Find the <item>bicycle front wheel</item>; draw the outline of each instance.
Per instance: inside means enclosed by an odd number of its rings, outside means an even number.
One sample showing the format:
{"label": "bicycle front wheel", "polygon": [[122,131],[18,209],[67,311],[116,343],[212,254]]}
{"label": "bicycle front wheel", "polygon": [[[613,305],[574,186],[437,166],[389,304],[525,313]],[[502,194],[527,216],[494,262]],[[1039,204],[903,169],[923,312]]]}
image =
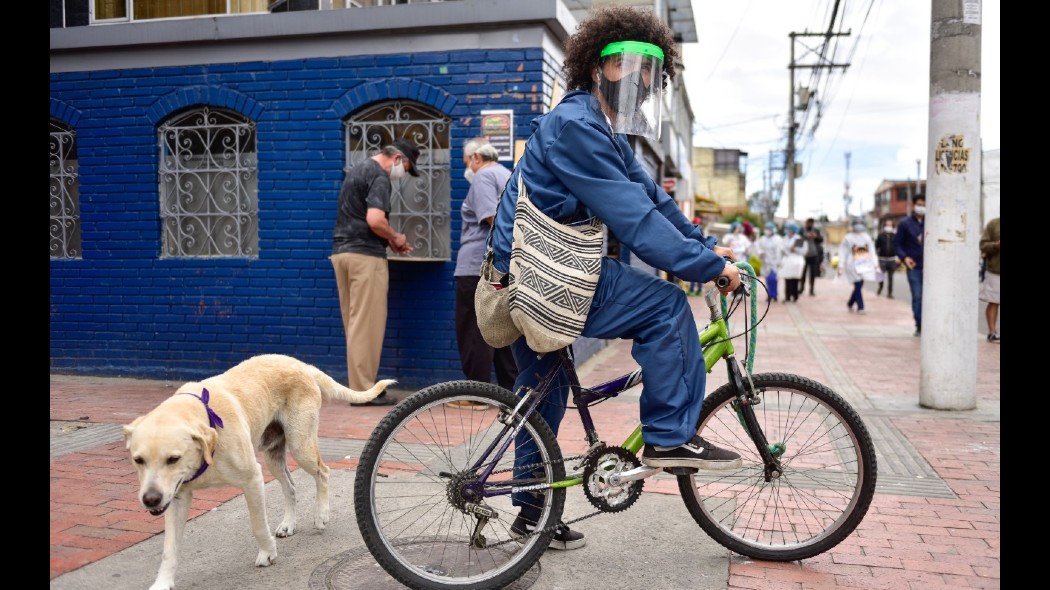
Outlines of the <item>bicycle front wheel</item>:
{"label": "bicycle front wheel", "polygon": [[392,576],[410,588],[425,590],[481,590],[501,588],[522,577],[547,548],[564,508],[565,489],[548,489],[534,498],[540,514],[535,530],[552,530],[529,536],[515,534],[511,529],[518,511],[511,503],[511,488],[541,489],[564,478],[564,467],[556,439],[541,415],[534,413],[521,429],[535,440],[537,452],[524,459],[530,472],[527,479],[513,480],[515,450],[510,431],[522,421],[510,414],[520,400],[512,393],[493,384],[470,381],[453,381],[430,386],[403,400],[379,423],[363,449],[355,480],[355,511],[362,537],[377,562]]}
{"label": "bicycle front wheel", "polygon": [[728,549],[757,560],[790,561],[812,557],[835,547],[854,530],[865,516],[875,491],[877,469],[874,445],[860,417],[843,399],[824,385],[797,375],[770,373],[751,377],[761,402],[752,408],[773,454],[778,456],[783,470],[781,477],[767,481],[763,463],[735,406],[736,392],[730,383],[722,386],[705,399],[698,432],[708,443],[740,453],[744,466],[734,471],[704,471],[678,477],[680,492],[692,516],[706,533]]}

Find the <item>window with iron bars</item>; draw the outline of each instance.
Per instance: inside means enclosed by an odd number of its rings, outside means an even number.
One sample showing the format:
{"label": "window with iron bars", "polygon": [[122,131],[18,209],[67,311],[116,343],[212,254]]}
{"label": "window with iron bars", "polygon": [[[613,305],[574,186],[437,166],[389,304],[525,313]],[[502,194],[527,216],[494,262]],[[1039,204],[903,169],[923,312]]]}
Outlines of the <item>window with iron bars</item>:
{"label": "window with iron bars", "polygon": [[50,259],[78,259],[82,257],[79,193],[79,171],[75,130],[51,117],[50,125]]}
{"label": "window with iron bars", "polygon": [[201,106],[175,115],[158,128],[160,212],[163,228],[162,257],[253,257],[258,255],[258,173],[255,123],[232,111]]}
{"label": "window with iron bars", "polygon": [[414,249],[410,254],[402,255],[390,254],[392,259],[417,260],[451,260],[450,197],[450,119],[426,105],[409,101],[386,101],[369,106],[351,115],[345,122],[346,150],[345,175],[356,164],[376,154],[385,146],[402,137],[420,147],[420,156],[416,164],[420,174],[419,178],[408,175],[393,183],[389,223],[397,231],[405,234]]}

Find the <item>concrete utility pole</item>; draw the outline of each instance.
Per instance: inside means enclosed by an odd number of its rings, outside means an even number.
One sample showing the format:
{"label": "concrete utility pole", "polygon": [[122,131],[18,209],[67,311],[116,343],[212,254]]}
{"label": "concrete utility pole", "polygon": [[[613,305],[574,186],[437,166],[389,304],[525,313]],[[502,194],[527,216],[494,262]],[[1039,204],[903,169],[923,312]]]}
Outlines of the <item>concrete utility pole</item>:
{"label": "concrete utility pole", "polygon": [[[827,62],[825,56],[827,45],[832,37],[841,36],[849,36],[851,32],[835,33],[830,30],[824,33],[796,32],[788,33],[791,43],[789,69],[789,118],[788,137],[785,162],[787,172],[788,190],[788,219],[795,219],[794,207],[795,199],[795,179],[798,175],[797,170],[795,141],[798,127],[795,117],[796,108],[806,112],[816,91],[801,87],[798,91],[800,98],[800,104],[796,107],[795,69],[815,69],[840,67],[844,69],[850,65]],[[819,51],[811,49],[807,52],[816,54],[816,63],[808,64],[796,64],[795,46],[797,37],[825,37],[825,47]],[[836,21],[834,13],[830,22]]]}
{"label": "concrete utility pole", "polygon": [[928,154],[923,275],[920,406],[945,410],[963,410],[976,408],[976,389],[978,330],[978,283],[976,275],[978,244],[982,229],[979,222],[981,181],[980,119],[981,63],[981,0],[932,0]]}

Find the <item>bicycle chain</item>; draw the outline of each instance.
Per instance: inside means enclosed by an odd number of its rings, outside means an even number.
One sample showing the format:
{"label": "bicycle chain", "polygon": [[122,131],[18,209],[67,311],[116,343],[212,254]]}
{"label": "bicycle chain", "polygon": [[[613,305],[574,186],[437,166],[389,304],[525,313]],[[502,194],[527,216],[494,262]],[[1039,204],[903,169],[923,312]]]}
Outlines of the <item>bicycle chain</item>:
{"label": "bicycle chain", "polygon": [[[486,548],[495,547],[512,542],[519,542],[519,539],[525,539],[551,532],[555,532],[563,526],[567,528],[570,525],[593,517],[605,512],[599,509],[594,512],[568,521],[562,521],[548,526],[542,529],[538,529],[517,538],[512,538],[502,541],[486,545]],[[528,465],[517,468],[522,471],[531,470],[548,465],[579,459],[585,459],[606,448],[603,442],[590,449],[586,455],[580,455],[564,457],[559,461],[554,461],[542,462]],[[506,469],[493,471],[493,474],[514,471],[515,467]]]}

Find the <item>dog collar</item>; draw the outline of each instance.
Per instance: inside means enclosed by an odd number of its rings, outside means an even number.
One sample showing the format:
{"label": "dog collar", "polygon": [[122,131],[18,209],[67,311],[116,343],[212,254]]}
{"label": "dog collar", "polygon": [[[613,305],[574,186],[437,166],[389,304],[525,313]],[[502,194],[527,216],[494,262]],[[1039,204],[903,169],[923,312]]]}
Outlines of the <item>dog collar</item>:
{"label": "dog collar", "polygon": [[[183,392],[180,394],[189,395],[198,399],[202,402],[206,410],[210,427],[214,429],[223,428],[223,421],[214,411],[209,405],[210,395],[206,388],[202,388],[202,392],[200,396],[191,393]],[[209,463],[205,460],[191,478],[185,481],[189,482],[199,478],[207,470]]]}

